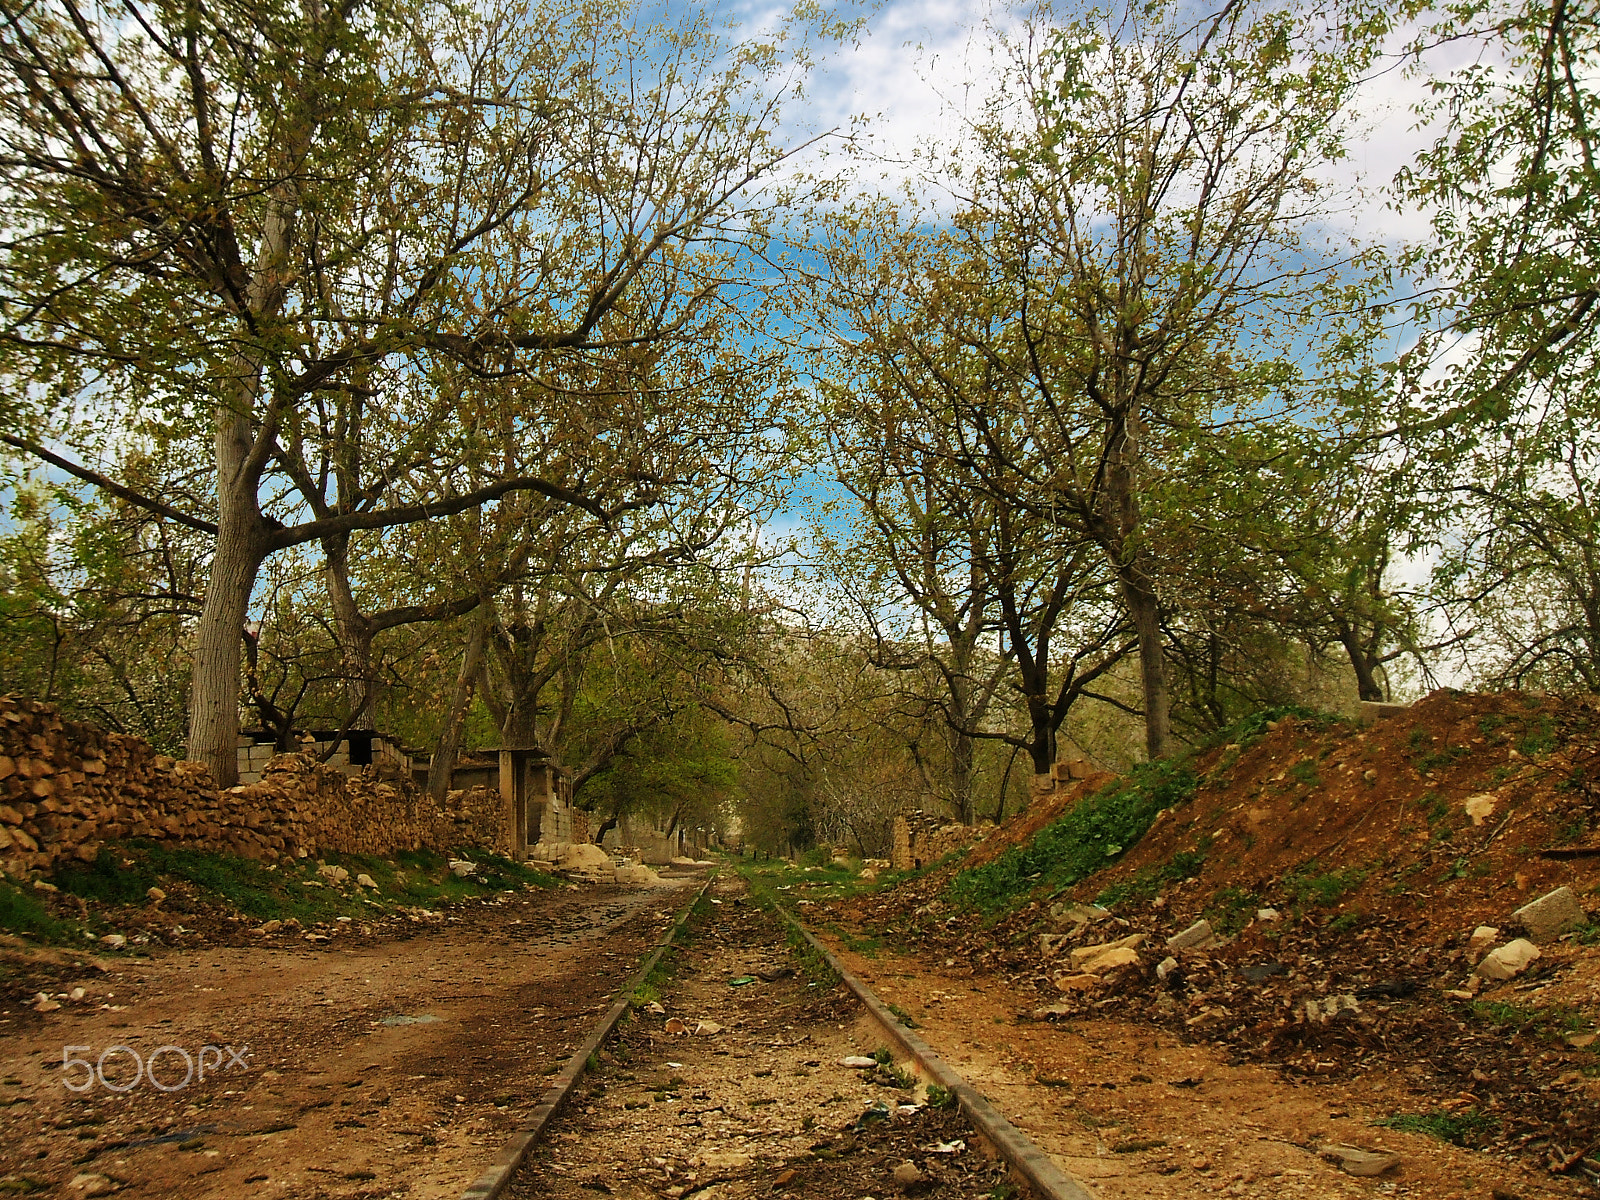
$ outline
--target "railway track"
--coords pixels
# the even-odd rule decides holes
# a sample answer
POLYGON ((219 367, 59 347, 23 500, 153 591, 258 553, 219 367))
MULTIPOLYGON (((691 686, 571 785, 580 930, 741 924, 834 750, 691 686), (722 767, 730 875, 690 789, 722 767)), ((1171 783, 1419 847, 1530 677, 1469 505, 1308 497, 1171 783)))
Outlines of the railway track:
POLYGON ((1080 1200, 1088 1195, 1049 1164, 1026 1163, 1042 1156, 920 1043, 890 1029, 895 1019, 863 988, 840 981, 821 947, 791 936, 778 915, 753 903, 740 879, 717 879, 673 959, 671 975, 647 985, 633 1016, 588 1061, 589 1071, 575 1082, 562 1113, 527 1150, 519 1171, 506 1162, 499 1181, 469 1193, 470 1200, 553 1198, 560 1200, 729 1200, 750 1196, 802 1196, 809 1200, 859 1200, 866 1196, 985 1197, 1008 1194, 1019 1183, 1052 1200, 1080 1200))

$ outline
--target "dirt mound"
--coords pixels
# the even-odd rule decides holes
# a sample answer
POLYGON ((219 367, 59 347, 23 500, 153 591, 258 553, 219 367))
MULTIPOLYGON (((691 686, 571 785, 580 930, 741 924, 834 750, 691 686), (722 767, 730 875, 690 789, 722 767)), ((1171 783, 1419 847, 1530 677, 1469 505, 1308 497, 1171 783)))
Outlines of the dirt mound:
POLYGON ((1367 728, 1285 717, 1254 743, 1215 750, 1199 762, 1203 780, 1192 801, 1162 817, 1119 863, 1075 889, 1081 899, 1105 893, 1132 902, 1164 892, 1174 919, 1207 914, 1235 929, 1269 899, 1305 909, 1422 921, 1415 933, 1426 939, 1484 920, 1499 925, 1520 902, 1564 883, 1585 894, 1600 884, 1600 848, 1591 849, 1600 820, 1600 714, 1593 703, 1516 694, 1474 695, 1443 691, 1367 728), (1160 878, 1172 862, 1201 862, 1174 887, 1163 887, 1160 878))
MULTIPOLYGON (((1239 1059, 1275 1063, 1288 1077, 1348 1079, 1387 1063, 1408 1081, 1395 1119, 1460 1144, 1511 1153, 1565 1176, 1600 1184, 1600 1042, 1600 955, 1595 949, 1594 897, 1600 893, 1600 703, 1517 694, 1473 695, 1444 691, 1365 728, 1332 718, 1290 717, 1268 722, 1255 737, 1207 751, 1189 764, 1199 777, 1191 797, 1161 812, 1145 836, 1113 865, 1070 887, 1040 888, 991 919, 959 907, 949 897, 954 868, 842 906, 844 918, 878 937, 915 944, 975 973, 1003 977, 1049 1017, 1101 1015, 1165 1027, 1184 1041, 1220 1043, 1239 1059), (1515 909, 1563 885, 1590 911, 1590 925, 1544 945, 1536 963, 1509 983, 1467 984, 1483 948, 1468 943, 1476 925, 1497 926, 1496 944, 1518 933, 1515 909), (1136 960, 1098 981, 1069 966, 1071 949, 1144 934, 1136 960), (1164 942, 1204 917, 1220 940, 1170 952, 1164 942), (1093 899, 1112 909, 1091 922, 1077 905, 1093 899)), ((1044 814, 1031 814, 986 842, 988 863, 1045 827, 1044 814)))

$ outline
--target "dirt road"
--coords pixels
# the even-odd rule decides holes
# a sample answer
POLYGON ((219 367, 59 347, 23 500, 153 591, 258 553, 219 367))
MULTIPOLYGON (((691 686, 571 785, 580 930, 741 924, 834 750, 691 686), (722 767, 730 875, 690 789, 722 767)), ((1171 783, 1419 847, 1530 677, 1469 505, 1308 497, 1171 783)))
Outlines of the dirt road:
POLYGON ((56 1190, 51 1194, 205 1198, 293 1196, 297 1198, 458 1197, 498 1147, 690 895, 681 887, 591 887, 503 895, 494 903, 462 906, 405 940, 336 939, 333 950, 281 934, 271 946, 162 952, 148 958, 105 955, 76 969, 70 955, 34 968, 52 994, 67 996, 60 1009, 40 1015, 11 998, 0 1019, 0 1191, 56 1190), (147 1061, 155 1051, 155 1077, 134 1078, 134 1054, 147 1061), (102 1080, 82 1064, 63 1069, 65 1047, 66 1056, 101 1065, 102 1080), (195 1070, 187 1085, 185 1053, 195 1070))

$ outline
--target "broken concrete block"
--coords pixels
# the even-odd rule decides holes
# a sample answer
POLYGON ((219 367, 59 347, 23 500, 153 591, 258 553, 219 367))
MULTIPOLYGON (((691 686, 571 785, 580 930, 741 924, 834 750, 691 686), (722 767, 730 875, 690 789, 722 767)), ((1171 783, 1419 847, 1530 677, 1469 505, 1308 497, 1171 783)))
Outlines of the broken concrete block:
POLYGON ((1157 978, 1163 981, 1179 966, 1177 959, 1169 955, 1160 962, 1156 968, 1157 978))
POLYGON ((1208 920, 1202 919, 1180 933, 1168 939, 1166 943, 1169 949, 1177 950, 1188 949, 1205 949, 1216 945, 1219 939, 1208 920))
POLYGON ((1540 956, 1540 951, 1531 941, 1519 938, 1487 954, 1477 966, 1475 974, 1479 977, 1497 981, 1507 980, 1522 972, 1529 964, 1540 956))
POLYGON ((1561 934, 1581 927, 1587 923, 1587 914, 1570 887, 1563 886, 1517 909, 1513 915, 1525 926, 1533 942, 1544 942, 1553 940, 1561 934))

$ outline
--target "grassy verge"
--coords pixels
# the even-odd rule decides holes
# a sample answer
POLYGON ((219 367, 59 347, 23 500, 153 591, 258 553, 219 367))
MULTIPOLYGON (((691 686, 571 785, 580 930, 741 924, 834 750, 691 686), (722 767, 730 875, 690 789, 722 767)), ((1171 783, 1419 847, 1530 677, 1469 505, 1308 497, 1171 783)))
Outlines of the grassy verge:
MULTIPOLYGON (((293 919, 308 925, 344 916, 360 920, 412 908, 432 908, 507 891, 556 886, 560 880, 501 856, 466 848, 455 854, 479 865, 476 873, 462 879, 448 869, 449 856, 426 850, 404 852, 392 858, 352 855, 328 855, 323 860, 276 864, 144 842, 129 842, 104 845, 93 862, 63 864, 50 881, 61 891, 88 903, 94 924, 115 922, 118 909, 146 906, 151 887, 166 892, 163 909, 180 915, 219 907, 258 921, 293 919), (321 867, 342 867, 348 876, 341 881, 321 867), (376 886, 358 887, 355 877, 366 874, 376 886)), ((81 939, 81 925, 54 917, 37 897, 10 882, 0 883, 0 929, 45 942, 81 939)))

